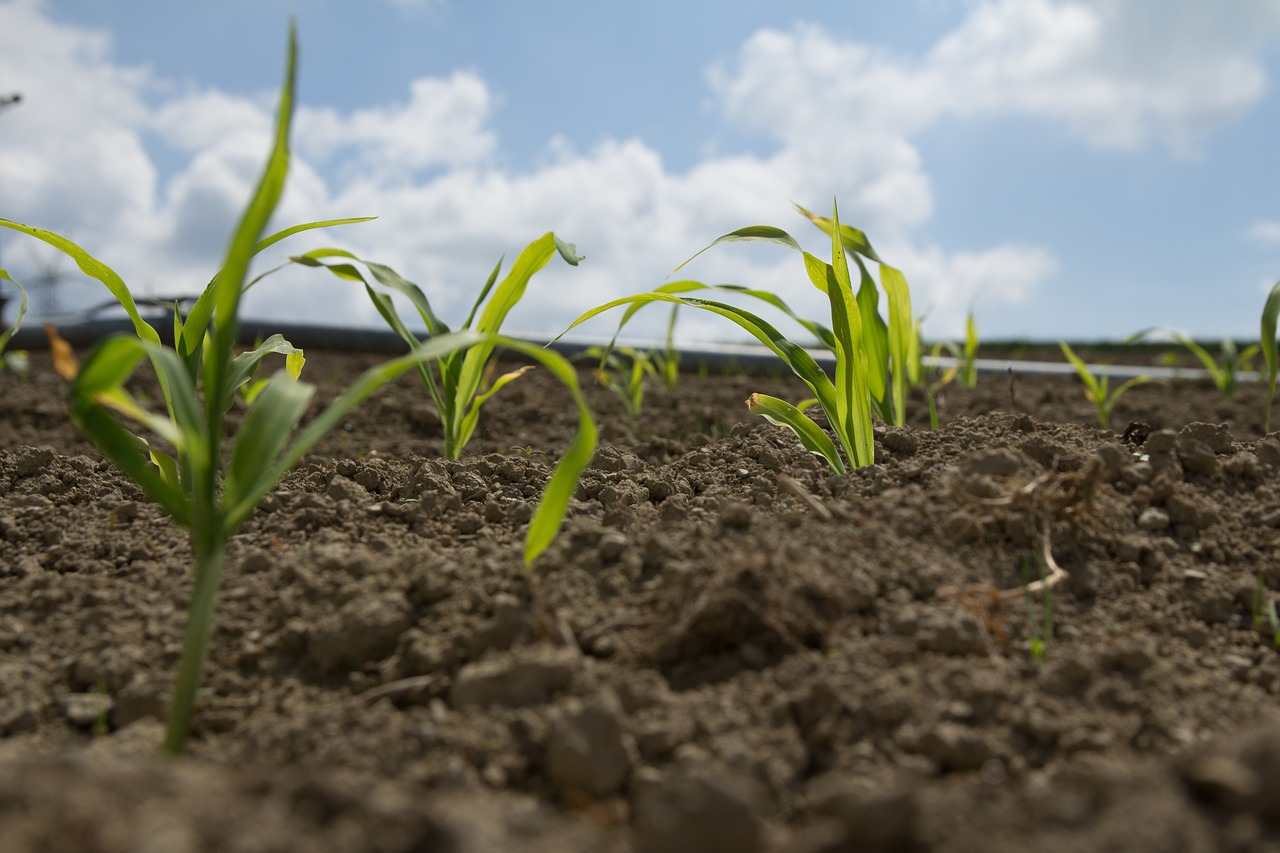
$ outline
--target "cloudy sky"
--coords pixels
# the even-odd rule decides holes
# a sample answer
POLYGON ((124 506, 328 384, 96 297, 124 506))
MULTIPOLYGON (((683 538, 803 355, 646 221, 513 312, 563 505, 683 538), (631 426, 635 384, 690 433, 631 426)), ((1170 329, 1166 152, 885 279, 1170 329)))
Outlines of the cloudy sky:
MULTIPOLYGON (((550 229, 575 243, 587 260, 576 270, 554 260, 509 322, 512 331, 553 335, 589 306, 663 283, 672 268, 722 233, 754 223, 786 227, 814 252, 825 253, 822 236, 792 211, 791 202, 826 211, 837 197, 843 220, 866 230, 884 257, 906 272, 928 338, 957 335, 971 307, 985 338, 1098 339, 1163 324, 1201 337, 1255 336, 1265 293, 1280 274, 1280 0, 839 0, 786 4, 758 0, 651 0, 645 3, 467 0, 234 0, 164 3, 153 0, 0 0, 0 97, 20 92, 22 101, 0 113, 0 216, 64 233, 116 269, 140 295, 196 293, 211 274, 265 156, 291 12, 298 20, 302 56, 293 167, 276 226, 329 217, 374 215, 378 221, 294 238, 269 252, 273 265, 287 253, 333 244, 389 264, 424 287, 447 321, 460 322, 493 263, 550 229)), ((298 269, 253 291, 244 312, 266 319, 375 326, 380 323, 361 289, 298 269)), ((681 275, 771 289, 814 317, 825 307, 794 252, 734 243, 703 255, 681 275)), ((8 231, 0 235, 0 263, 30 283, 53 262, 43 245, 8 231)), ((108 299, 105 289, 69 278, 57 290, 63 311, 108 299)), ((719 317, 682 319, 685 339, 736 339, 719 317)), ((656 314, 639 332, 662 330, 656 314)), ((587 332, 608 335, 608 320, 587 332)))

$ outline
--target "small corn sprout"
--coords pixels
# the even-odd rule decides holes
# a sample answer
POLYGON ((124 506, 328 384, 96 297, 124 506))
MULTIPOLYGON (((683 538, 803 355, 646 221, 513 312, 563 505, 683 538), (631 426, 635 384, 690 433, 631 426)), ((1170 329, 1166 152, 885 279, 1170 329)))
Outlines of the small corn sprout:
POLYGON ((1054 631, 1054 614, 1052 594, 1052 584, 1044 583, 1046 576, 1043 561, 1024 556, 1022 571, 1025 591, 1024 595, 1029 633, 1028 644, 1029 653, 1037 666, 1043 665, 1048 653, 1054 631), (1032 572, 1033 561, 1036 567, 1038 576, 1035 580, 1041 581, 1041 601, 1037 607, 1031 589, 1033 581, 1032 572))
POLYGON ((1143 329, 1126 339, 1125 343, 1135 342, 1155 332, 1160 332, 1171 335, 1174 339, 1199 360, 1219 391, 1225 396, 1233 396, 1238 388, 1238 373, 1243 370, 1248 370, 1251 363, 1261 349, 1260 345, 1254 344, 1239 350, 1233 340, 1225 338, 1220 342, 1221 363, 1204 347, 1194 340, 1182 334, 1161 328, 1143 329))
POLYGON ((1271 597, 1261 574, 1259 574, 1256 582, 1253 600, 1253 622, 1255 629, 1270 639, 1273 648, 1280 650, 1280 617, 1275 600, 1271 597))
POLYGON ((674 332, 679 306, 673 306, 669 318, 667 326, 664 349, 659 352, 653 352, 649 354, 655 373, 661 380, 666 390, 671 391, 675 389, 678 383, 680 368, 680 354, 674 345, 674 332))
POLYGON ((13 354, 6 356, 6 349, 9 342, 21 326, 28 308, 28 298, 26 290, 18 282, 11 278, 8 272, 0 267, 0 280, 8 281, 16 287, 20 294, 20 302, 17 316, 14 323, 0 334, 0 371, 12 365, 16 368, 21 368, 26 360, 13 354))
MULTIPOLYGON (((485 387, 484 379, 497 344, 486 338, 476 346, 440 359, 434 372, 426 363, 419 364, 419 373, 439 413, 443 427, 446 459, 458 460, 478 424, 481 406, 504 386, 532 368, 527 365, 501 375, 485 387)), ((436 315, 422 289, 383 264, 363 260, 340 249, 320 249, 292 257, 291 261, 305 266, 326 268, 337 277, 363 284, 368 295, 387 324, 415 351, 422 344, 399 316, 390 294, 374 289, 353 263, 363 264, 377 284, 407 297, 418 313, 430 337, 448 335, 451 329, 436 315)), ((500 259, 478 296, 460 330, 475 330, 487 335, 497 335, 510 310, 521 300, 532 276, 544 267, 556 253, 574 267, 582 260, 574 247, 550 232, 531 243, 520 253, 509 274, 498 284, 502 263, 500 259), (492 297, 481 312, 480 307, 492 291, 492 297)), ((513 347, 508 343, 503 344, 550 368, 560 377, 568 368, 568 363, 555 352, 528 347, 513 347)))
POLYGON ((584 351, 583 356, 601 360, 596 375, 600 384, 615 394, 622 405, 633 425, 637 425, 643 406, 645 391, 645 378, 658 376, 659 372, 655 360, 658 356, 653 353, 629 347, 609 348, 594 346, 584 351))
MULTIPOLYGON (((863 320, 851 284, 843 233, 833 204, 831 264, 805 252, 787 232, 767 226, 751 226, 720 237, 706 248, 725 242, 755 240, 780 244, 801 252, 809 280, 828 297, 832 318, 829 342, 836 359, 835 381, 828 377, 804 347, 788 339, 762 318, 741 308, 715 301, 678 295, 677 287, 687 291, 706 288, 695 282, 679 282, 657 290, 613 300, 581 315, 562 334, 614 307, 629 305, 623 323, 639 308, 657 301, 709 311, 731 320, 771 350, 809 387, 825 414, 849 463, 855 468, 873 464, 872 408, 863 320)), ((833 472, 844 473, 848 469, 834 443, 798 406, 764 395, 754 395, 748 405, 771 422, 793 430, 807 449, 824 457, 833 472)), ((770 302, 778 306, 782 300, 764 292, 751 292, 770 302)), ((864 239, 858 251, 871 252, 864 239)), ((882 274, 891 269, 882 265, 882 274)), ((866 275, 861 260, 856 261, 866 275)))
POLYGON ((1102 429, 1109 429, 1113 410, 1120 397, 1130 389, 1138 385, 1154 381, 1153 376, 1140 376, 1129 379, 1114 389, 1110 389, 1110 377, 1105 373, 1095 376, 1084 362, 1078 357, 1067 343, 1060 341, 1060 348, 1085 385, 1085 395, 1095 406, 1099 424, 1102 429))
MULTIPOLYGON (((277 482, 317 442, 372 393, 408 369, 476 347, 535 347, 472 331, 435 338, 405 356, 371 368, 332 404, 295 434, 313 396, 314 387, 298 380, 295 368, 279 372, 253 390, 242 425, 232 439, 227 459, 223 455, 226 415, 240 389, 248 385, 261 358, 269 352, 297 353, 278 334, 251 351, 235 357, 240 297, 257 279, 245 284, 250 261, 257 252, 288 235, 333 222, 299 226, 259 240, 282 194, 288 163, 296 63, 296 35, 291 26, 286 70, 271 152, 256 189, 232 237, 222 268, 199 298, 184 325, 175 313, 175 348, 162 345, 155 330, 141 319, 129 290, 116 273, 76 245, 56 235, 1 220, 0 224, 35 236, 71 255, 83 271, 107 285, 133 319, 137 335, 110 337, 91 351, 68 388, 72 419, 117 466, 189 533, 194 563, 194 580, 183 647, 163 748, 171 754, 184 750, 207 655, 228 541, 277 482), (149 359, 163 388, 167 414, 155 414, 129 393, 125 384, 144 358, 149 359), (120 423, 122 419, 143 426, 174 452, 167 454, 120 423)), ((530 563, 553 539, 580 473, 595 449, 595 428, 577 387, 575 373, 566 365, 561 379, 574 390, 580 413, 579 432, 552 476, 526 536, 525 559, 530 563)))

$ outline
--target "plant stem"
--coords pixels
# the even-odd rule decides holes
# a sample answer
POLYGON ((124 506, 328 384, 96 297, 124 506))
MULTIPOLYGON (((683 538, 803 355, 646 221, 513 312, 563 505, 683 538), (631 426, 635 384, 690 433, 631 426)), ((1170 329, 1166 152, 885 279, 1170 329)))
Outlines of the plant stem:
POLYGON ((177 755, 183 751, 190 729, 198 689, 202 681, 204 665, 207 658, 217 595, 226 559, 225 538, 213 530, 202 534, 194 533, 192 539, 195 576, 182 655, 162 749, 166 754, 177 755))

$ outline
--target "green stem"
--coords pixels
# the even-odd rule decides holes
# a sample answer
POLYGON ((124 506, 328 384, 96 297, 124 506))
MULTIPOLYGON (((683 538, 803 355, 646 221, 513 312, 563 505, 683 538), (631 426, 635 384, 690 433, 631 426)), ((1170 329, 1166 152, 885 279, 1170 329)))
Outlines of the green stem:
POLYGON ((166 754, 177 755, 184 751, 193 718, 197 692, 202 681, 204 665, 207 659, 217 596, 226 559, 226 538, 211 531, 202 535, 193 533, 193 549, 195 576, 182 655, 162 749, 166 754))

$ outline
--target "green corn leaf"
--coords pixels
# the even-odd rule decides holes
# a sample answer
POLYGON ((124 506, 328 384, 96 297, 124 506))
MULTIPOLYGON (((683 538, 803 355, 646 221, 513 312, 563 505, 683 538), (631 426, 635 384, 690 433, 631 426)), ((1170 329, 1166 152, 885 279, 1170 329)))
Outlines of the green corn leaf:
MULTIPOLYGON (((828 267, 834 275, 834 283, 828 275, 826 290, 832 310, 833 330, 839 346, 836 362, 836 395, 840 425, 835 431, 845 445, 846 452, 855 468, 872 464, 874 458, 868 377, 867 353, 864 347, 864 328, 853 291, 843 245, 838 235, 838 211, 834 203, 832 219, 837 227, 832 236, 832 264, 828 267)), ((811 263, 808 267, 812 278, 815 268, 811 263)))
POLYGON ((570 390, 579 414, 579 423, 574 438, 556 466, 530 523, 524 549, 524 561, 528 566, 550 545, 559 529, 582 472, 590 462, 595 450, 598 438, 596 425, 579 386, 576 372, 568 361, 554 352, 523 342, 507 338, 502 340, 502 345, 534 359, 559 379, 570 390))
POLYGON ((72 418, 80 429, 92 437, 93 442, 120 470, 140 487, 148 497, 164 509, 179 526, 189 528, 192 522, 190 501, 184 491, 149 461, 150 450, 145 441, 120 425, 105 407, 99 405, 72 411, 72 418))
MULTIPOLYGON (((249 382, 266 356, 273 353, 285 354, 286 358, 300 356, 302 352, 291 344, 280 334, 274 334, 260 344, 253 350, 240 354, 233 359, 227 381, 227 386, 222 403, 222 412, 228 411, 233 403, 236 392, 243 385, 249 382)), ((252 397, 246 401, 253 402, 252 397)))
POLYGON ((863 346, 866 353, 868 365, 868 389, 880 416, 887 422, 892 420, 889 402, 889 368, 890 362, 889 329, 879 312, 880 295, 873 278, 859 256, 855 253, 854 260, 859 270, 860 284, 856 298, 863 331, 863 346))
MULTIPOLYGON (((829 350, 834 350, 834 341, 831 331, 819 323, 802 317, 795 313, 786 302, 772 292, 748 288, 740 285, 726 284, 709 285, 693 280, 681 280, 656 287, 653 292, 680 294, 704 290, 709 290, 746 296, 762 301, 777 309, 811 333, 821 345, 829 350)), ((642 306, 633 305, 628 307, 619 323, 618 332, 622 328, 642 306)), ((670 337, 675 315, 674 310, 669 324, 668 339, 670 337)))
POLYGON ((467 317, 461 328, 466 329, 471 329, 476 315, 480 308, 498 280, 505 257, 505 255, 498 260, 472 305, 467 317))
MULTIPOLYGON (((842 243, 845 249, 879 263, 883 263, 872 247, 864 232, 851 226, 840 224, 839 231, 842 243)), ((834 236, 835 224, 832 220, 814 213, 797 204, 792 203, 798 211, 829 236, 834 236)))
POLYGON ((143 339, 159 342, 159 336, 155 329, 143 320, 139 313, 135 302, 127 286, 117 273, 76 244, 58 234, 0 218, 0 227, 6 227, 26 234, 42 241, 61 251, 75 262, 81 271, 103 284, 119 302, 134 325, 137 335, 143 339))
POLYGON ((256 255, 273 245, 291 236, 311 230, 326 228, 350 224, 357 224, 375 220, 378 217, 351 217, 302 223, 281 230, 257 242, 253 248, 253 254, 256 255))
POLYGON ((3 354, 9 342, 21 326, 28 309, 28 294, 21 284, 11 278, 6 270, 0 267, 0 279, 8 281, 14 285, 20 293, 20 302, 15 322, 0 334, 0 367, 4 366, 3 354))
POLYGON ((362 260, 378 283, 389 289, 400 293, 407 297, 417 310, 431 336, 448 334, 450 329, 434 312, 424 292, 415 284, 405 279, 386 265, 366 260, 362 260))
POLYGON ((477 425, 481 406, 503 387, 510 382, 532 369, 533 365, 527 365, 504 374, 496 379, 485 392, 478 394, 473 398, 465 416, 462 420, 457 442, 459 449, 467 443, 474 432, 477 425))
POLYGON ((824 458, 834 474, 846 474, 846 468, 835 445, 824 431, 798 407, 778 398, 754 392, 748 399, 747 404, 752 412, 761 416, 776 426, 785 427, 794 432, 807 450, 824 458))
POLYGON ((761 226, 749 226, 723 235, 679 265, 671 273, 677 272, 696 258, 716 245, 723 243, 741 241, 758 241, 774 243, 792 248, 798 251, 804 251, 798 242, 785 231, 776 227, 759 225, 761 226))
MULTIPOLYGON (((475 330, 487 334, 498 334, 509 312, 522 298, 532 276, 545 267, 553 255, 559 251, 555 234, 550 231, 525 247, 517 258, 507 276, 497 285, 476 322, 475 330)), ((465 351, 454 389, 454 408, 461 412, 478 391, 484 370, 494 349, 494 343, 482 343, 465 351)))
POLYGON ((909 288, 905 277, 899 270, 882 263, 880 268, 881 280, 888 298, 889 312, 889 354, 892 365, 893 392, 892 396, 893 412, 893 425, 904 426, 906 422, 905 407, 910 368, 914 318, 911 308, 909 288))
POLYGON ((154 467, 149 461, 152 450, 145 441, 120 425, 111 411, 125 415, 147 426, 175 447, 182 456, 200 455, 205 446, 204 425, 199 415, 193 386, 182 362, 172 350, 134 337, 113 337, 104 341, 90 352, 68 389, 68 401, 72 419, 116 465, 183 526, 191 524, 191 502, 180 483, 176 468, 154 467), (150 357, 158 372, 162 372, 173 396, 171 404, 173 420, 146 412, 125 391, 124 384, 143 357, 150 357))
POLYGON ((149 458, 160 474, 163 480, 177 489, 181 489, 181 480, 177 463, 172 456, 152 449, 149 453, 149 458))
POLYGON ((307 383, 300 382, 285 374, 278 373, 270 379, 249 409, 233 443, 223 494, 223 503, 229 515, 236 514, 242 500, 272 487, 276 483, 269 461, 277 458, 291 437, 296 426, 306 411, 315 389, 307 383), (261 482, 271 476, 270 482, 261 482))
MULTIPOLYGON (((1097 397, 1105 397, 1106 388, 1091 372, 1086 364, 1076 355, 1071 347, 1065 342, 1060 342, 1060 348, 1066 358, 1076 371, 1092 398, 1097 397)), ((1106 383, 1105 376, 1101 382, 1106 383)))
POLYGON ((1264 431, 1270 432, 1271 413, 1276 392, 1277 376, 1280 372, 1280 359, 1277 352, 1277 320, 1280 315, 1280 280, 1273 287, 1265 303, 1261 318, 1261 336, 1259 342, 1268 371, 1268 392, 1264 431))
MULTIPOLYGON (((285 78, 281 91, 272 150, 254 193, 232 237, 220 272, 208 289, 213 295, 213 322, 212 353, 205 360, 204 384, 205 400, 222 401, 227 393, 231 358, 238 336, 238 308, 249 265, 255 253, 255 249, 281 197, 289 165, 289 142, 296 82, 297 50, 296 30, 291 24, 285 78)), ((208 422, 214 471, 219 467, 216 460, 223 430, 222 413, 216 406, 209 406, 208 422)))
POLYGON ((763 319, 739 307, 708 300, 652 291, 616 299, 589 310, 574 320, 569 327, 552 341, 558 340, 577 326, 615 307, 633 304, 645 305, 657 302, 690 307, 715 313, 734 322, 771 350, 803 381, 809 386, 826 411, 835 412, 835 390, 831 381, 803 347, 789 340, 763 319))

